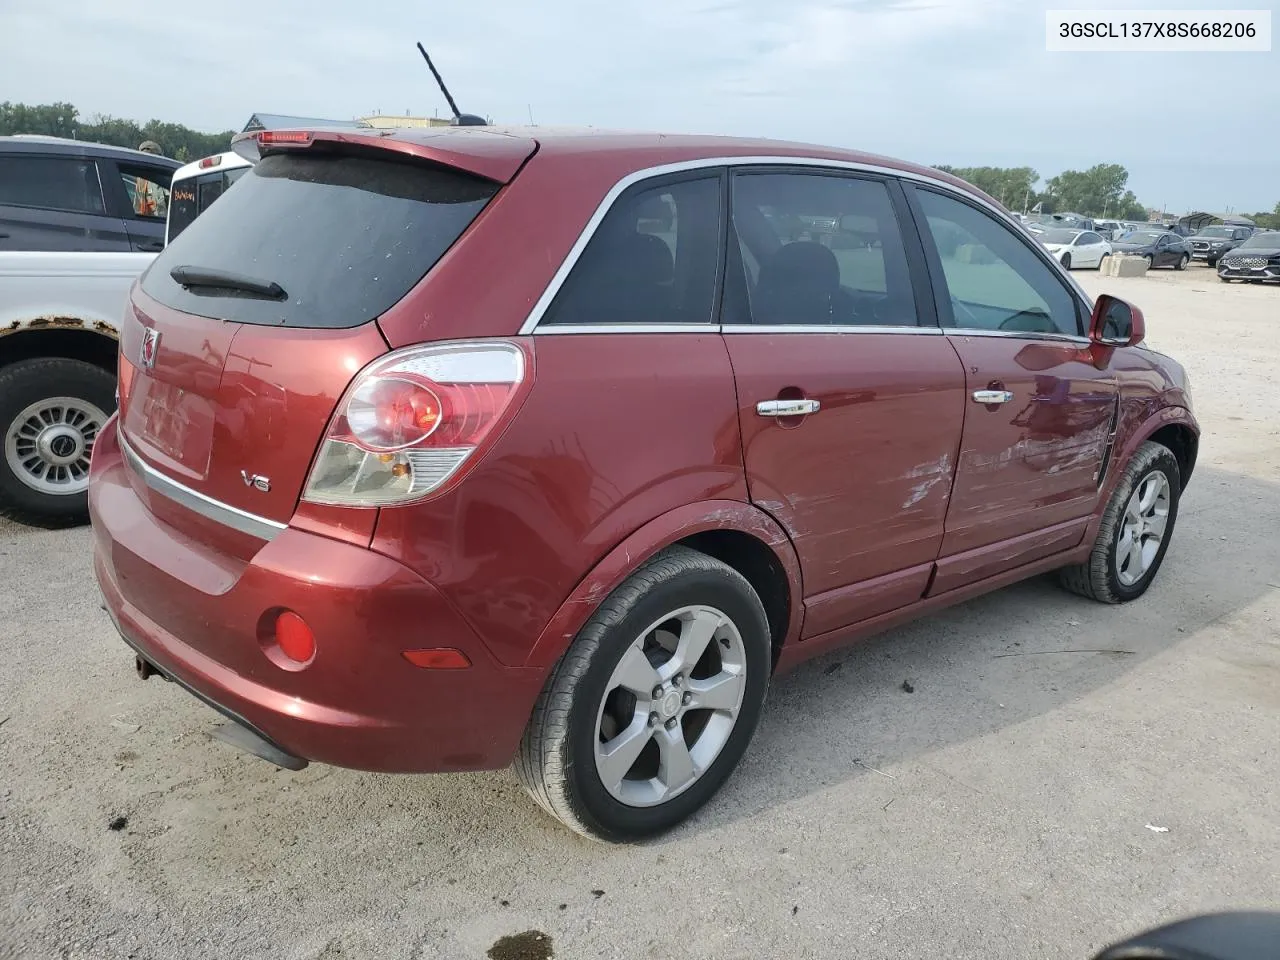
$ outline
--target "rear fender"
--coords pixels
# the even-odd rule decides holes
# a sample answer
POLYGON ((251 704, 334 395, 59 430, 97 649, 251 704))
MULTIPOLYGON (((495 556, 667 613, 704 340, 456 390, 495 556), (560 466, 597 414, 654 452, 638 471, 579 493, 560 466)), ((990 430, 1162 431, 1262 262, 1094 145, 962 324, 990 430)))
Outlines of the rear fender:
POLYGON ((730 500, 711 500, 679 507, 648 522, 621 542, 593 568, 563 603, 541 633, 526 662, 529 667, 549 667, 559 659, 601 602, 634 572, 661 550, 689 536, 709 531, 732 530, 747 534, 766 544, 775 554, 787 577, 790 613, 784 644, 792 643, 799 637, 803 613, 802 586, 799 562, 791 542, 781 527, 763 511, 748 503, 730 500))

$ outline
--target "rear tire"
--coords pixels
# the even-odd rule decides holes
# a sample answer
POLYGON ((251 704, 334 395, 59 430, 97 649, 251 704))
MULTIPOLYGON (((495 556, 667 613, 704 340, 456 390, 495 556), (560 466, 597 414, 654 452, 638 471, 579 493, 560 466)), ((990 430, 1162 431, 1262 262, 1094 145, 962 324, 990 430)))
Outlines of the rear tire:
POLYGON ((0 511, 0 516, 22 523, 53 528, 75 525, 87 521, 88 465, 96 435, 115 408, 115 378, 111 373, 86 362, 62 358, 44 358, 18 362, 0 369, 0 511))
POLYGON ((1110 259, 1111 255, 1110 253, 1102 255, 1097 265, 1097 269, 1101 272, 1110 259))
POLYGON ((1059 571, 1060 582, 1067 590, 1104 603, 1120 603, 1136 599, 1146 592, 1161 566, 1174 530, 1181 487, 1179 464, 1169 448, 1147 441, 1140 447, 1126 467, 1104 512, 1090 557, 1085 563, 1059 571), (1159 540, 1152 535, 1158 529, 1159 540))
POLYGON ((1189 262, 1189 255, 1183 254, 1175 265, 1175 269, 1179 271, 1185 270, 1189 262))
POLYGON ((550 674, 527 726, 514 767, 525 790, 549 813, 585 837, 614 842, 638 841, 667 831, 703 806, 733 772, 754 733, 764 702, 771 671, 770 631, 762 603, 748 582, 729 566, 686 547, 672 547, 650 560, 622 584, 598 608, 550 674), (702 650, 687 662, 680 655, 685 649, 702 650), (701 701, 719 706, 699 709, 701 701))

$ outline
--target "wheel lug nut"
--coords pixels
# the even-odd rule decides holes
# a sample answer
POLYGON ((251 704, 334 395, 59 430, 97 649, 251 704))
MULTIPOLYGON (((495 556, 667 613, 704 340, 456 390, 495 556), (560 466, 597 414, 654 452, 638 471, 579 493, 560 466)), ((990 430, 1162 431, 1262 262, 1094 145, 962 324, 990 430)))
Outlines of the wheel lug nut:
POLYGON ((680 686, 683 680, 682 674, 676 674, 672 679, 673 686, 680 686))
POLYGON ((687 705, 691 702, 692 698, 692 694, 687 691, 683 695, 682 700, 682 704, 687 705))
POLYGON ((663 686, 660 684, 653 688, 652 694, 652 698, 656 700, 661 698, 663 694, 663 686))
POLYGON ((676 728, 678 722, 676 718, 673 717, 666 721, 665 726, 667 730, 672 730, 676 728))
POLYGON ((648 720, 648 724, 650 727, 654 727, 658 724, 659 718, 658 714, 655 711, 649 714, 648 720))

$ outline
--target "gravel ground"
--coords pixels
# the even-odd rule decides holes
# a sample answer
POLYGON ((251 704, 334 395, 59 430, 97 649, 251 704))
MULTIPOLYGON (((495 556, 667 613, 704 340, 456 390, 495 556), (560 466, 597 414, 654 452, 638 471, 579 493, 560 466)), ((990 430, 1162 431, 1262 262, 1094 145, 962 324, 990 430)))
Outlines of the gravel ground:
POLYGON ((51 533, 0 525, 0 943, 0 958, 299 958, 637 957, 1086 958, 1106 941, 1164 919, 1218 907, 1280 907, 1280 813, 1273 799, 1280 774, 1280 437, 1280 289, 1220 284, 1207 268, 1133 279, 1080 275, 1087 288, 1128 296, 1146 310, 1151 341, 1189 366, 1206 439, 1159 582, 1142 602, 1111 609, 1067 595, 1045 579, 1024 583, 809 665, 778 683, 743 767, 709 809, 669 837, 644 847, 612 848, 581 840, 538 812, 507 773, 426 777, 376 776, 317 766, 289 775, 207 738, 216 715, 170 684, 137 681, 129 654, 98 607, 85 530, 51 533))

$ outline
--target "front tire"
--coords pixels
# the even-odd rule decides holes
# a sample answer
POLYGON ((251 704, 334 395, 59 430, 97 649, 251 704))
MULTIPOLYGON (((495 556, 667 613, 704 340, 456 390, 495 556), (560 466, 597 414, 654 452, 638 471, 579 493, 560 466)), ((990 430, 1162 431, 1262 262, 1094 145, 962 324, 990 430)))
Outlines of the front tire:
POLYGON ((1180 469, 1177 460, 1168 448, 1153 442, 1146 442, 1140 447, 1126 467, 1104 512, 1090 557, 1087 562, 1060 570, 1060 582, 1068 590, 1101 602, 1118 603, 1134 600, 1146 592, 1161 566, 1174 530, 1181 488, 1180 469))
POLYGON ((1183 254, 1175 265, 1175 269, 1179 271, 1185 270, 1189 262, 1189 255, 1183 254))
POLYGON ((686 547, 671 547, 646 563, 601 604, 552 672, 534 708, 516 760, 516 772, 526 791, 549 813, 583 836, 617 843, 641 840, 667 831, 704 805, 734 771, 754 732, 764 703, 771 667, 769 626, 762 603, 750 584, 728 565, 686 547))
POLYGON ((110 372, 85 362, 62 358, 45 358, 17 362, 0 370, 0 445, 4 448, 0 464, 0 517, 45 527, 64 527, 87 521, 88 470, 94 441, 115 406, 115 379, 110 372))
POLYGON ((1061 259, 1062 266, 1069 271, 1071 268, 1071 258, 1070 254, 1064 254, 1061 259))
POLYGON ((1111 254, 1105 252, 1100 258, 1096 268, 1101 272, 1103 270, 1110 259, 1111 254))

